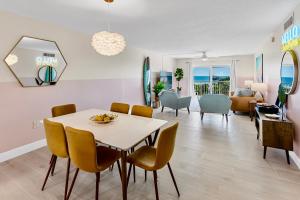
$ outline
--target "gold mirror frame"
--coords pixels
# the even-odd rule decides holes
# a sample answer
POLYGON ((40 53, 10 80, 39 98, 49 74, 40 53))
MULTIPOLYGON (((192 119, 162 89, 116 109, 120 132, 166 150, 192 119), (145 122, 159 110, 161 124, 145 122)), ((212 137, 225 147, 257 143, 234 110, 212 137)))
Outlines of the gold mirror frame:
POLYGON ((295 91, 297 87, 298 81, 298 71, 299 73, 298 66, 298 60, 296 52, 293 50, 289 50, 285 52, 284 52, 281 63, 280 75, 280 79, 282 78, 282 74, 281 74, 282 72, 283 62, 286 55, 288 53, 292 56, 294 67, 294 74, 292 86, 289 92, 285 94, 289 95, 294 94, 295 91))
POLYGON ((28 36, 25 35, 20 38, 9 52, 5 58, 3 59, 3 63, 4 62, 15 77, 22 87, 47 87, 45 86, 55 85, 60 79, 65 70, 68 65, 68 64, 63 54, 56 41, 49 40, 36 37, 28 36), (64 64, 63 68, 61 72, 58 76, 56 83, 54 84, 53 83, 48 85, 42 85, 26 86, 22 83, 17 75, 10 65, 8 64, 6 60, 9 55, 17 48, 19 44, 24 38, 28 38, 43 41, 53 43, 56 47, 65 64, 64 64))

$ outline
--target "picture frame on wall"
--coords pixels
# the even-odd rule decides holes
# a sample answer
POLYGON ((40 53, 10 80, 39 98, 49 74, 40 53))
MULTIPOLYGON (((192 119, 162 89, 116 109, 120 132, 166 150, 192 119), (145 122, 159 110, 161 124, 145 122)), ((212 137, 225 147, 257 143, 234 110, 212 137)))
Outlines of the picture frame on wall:
POLYGON ((255 70, 256 76, 256 82, 261 83, 263 83, 263 54, 260 54, 256 56, 255 61, 255 69, 256 71, 255 70))

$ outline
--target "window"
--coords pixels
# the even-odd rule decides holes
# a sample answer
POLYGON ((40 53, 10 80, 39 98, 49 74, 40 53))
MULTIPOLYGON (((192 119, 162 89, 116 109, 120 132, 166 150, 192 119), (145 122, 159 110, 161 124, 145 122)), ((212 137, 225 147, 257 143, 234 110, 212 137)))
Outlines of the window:
POLYGON ((229 95, 230 85, 230 67, 226 65, 217 65, 219 66, 201 67, 195 67, 193 70, 194 90, 196 95, 200 95, 201 96, 207 94, 220 94, 229 95))

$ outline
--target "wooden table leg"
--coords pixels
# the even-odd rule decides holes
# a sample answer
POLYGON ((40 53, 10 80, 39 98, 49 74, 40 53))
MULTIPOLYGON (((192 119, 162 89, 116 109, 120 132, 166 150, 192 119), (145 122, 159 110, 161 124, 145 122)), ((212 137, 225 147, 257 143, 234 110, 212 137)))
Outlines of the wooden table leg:
POLYGON ((123 151, 122 149, 121 154, 121 162, 122 172, 121 170, 122 174, 122 188, 123 200, 127 200, 127 151, 123 151))

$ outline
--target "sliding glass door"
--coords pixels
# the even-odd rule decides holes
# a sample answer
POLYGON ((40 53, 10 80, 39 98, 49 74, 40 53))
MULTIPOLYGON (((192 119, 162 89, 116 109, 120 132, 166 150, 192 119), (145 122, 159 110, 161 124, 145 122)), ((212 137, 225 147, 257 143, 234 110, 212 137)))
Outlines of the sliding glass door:
POLYGON ((215 65, 217 66, 201 67, 197 67, 193 68, 193 72, 194 88, 195 95, 197 95, 201 96, 207 94, 220 94, 229 95, 230 85, 230 66, 224 65, 215 65))

